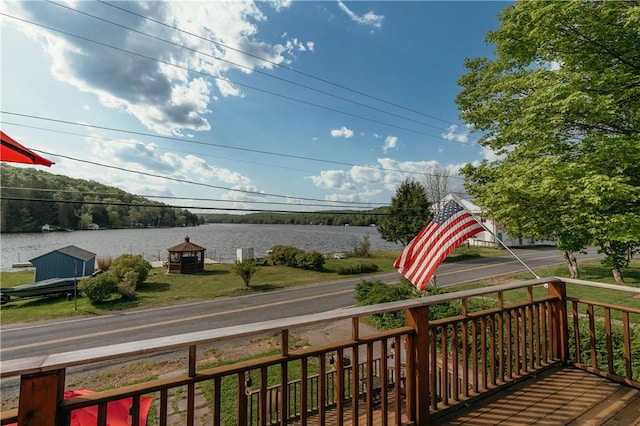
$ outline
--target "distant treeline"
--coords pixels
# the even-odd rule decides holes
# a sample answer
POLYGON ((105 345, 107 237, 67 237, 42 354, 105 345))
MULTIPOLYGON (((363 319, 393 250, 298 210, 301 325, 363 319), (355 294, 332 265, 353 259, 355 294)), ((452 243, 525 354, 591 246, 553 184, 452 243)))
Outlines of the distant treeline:
POLYGON ((387 213, 387 207, 382 207, 365 211, 346 210, 314 212, 312 213, 278 213, 268 212, 252 213, 243 215, 221 214, 201 214, 206 223, 231 223, 254 224, 282 224, 343 226, 347 225, 352 226, 376 226, 382 221, 387 213))
POLYGON ((139 196, 95 182, 54 174, 34 168, 19 168, 0 163, 0 182, 2 186, 0 194, 0 232, 7 233, 30 232, 41 232, 43 225, 49 225, 49 231, 89 229, 96 226, 101 229, 113 229, 139 227, 162 227, 193 226, 205 223, 288 224, 349 226, 377 226, 387 214, 387 207, 382 207, 365 211, 339 210, 305 213, 285 213, 265 212, 240 215, 232 214, 196 214, 139 196))
POLYGON ((0 181, 2 186, 0 208, 0 232, 40 232, 44 225, 49 225, 50 231, 88 229, 97 226, 101 228, 110 228, 195 226, 204 222, 201 217, 186 210, 176 208, 138 196, 92 181, 88 181, 50 173, 33 168, 19 168, 0 163, 0 181))

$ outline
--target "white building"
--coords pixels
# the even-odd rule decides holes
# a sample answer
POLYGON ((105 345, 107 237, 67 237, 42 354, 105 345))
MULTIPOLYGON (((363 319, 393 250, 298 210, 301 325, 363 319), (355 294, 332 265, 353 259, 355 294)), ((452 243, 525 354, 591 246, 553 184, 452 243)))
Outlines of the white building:
POLYGON ((452 199, 459 203, 482 223, 488 230, 478 233, 467 241, 469 245, 482 246, 499 247, 503 245, 495 239, 497 239, 509 247, 519 247, 534 246, 538 245, 543 246, 555 245, 554 241, 546 240, 538 240, 530 237, 510 236, 506 231, 503 226, 489 219, 483 217, 481 208, 470 201, 465 199, 461 199, 449 194, 443 200, 440 204, 440 208, 447 202, 452 199))

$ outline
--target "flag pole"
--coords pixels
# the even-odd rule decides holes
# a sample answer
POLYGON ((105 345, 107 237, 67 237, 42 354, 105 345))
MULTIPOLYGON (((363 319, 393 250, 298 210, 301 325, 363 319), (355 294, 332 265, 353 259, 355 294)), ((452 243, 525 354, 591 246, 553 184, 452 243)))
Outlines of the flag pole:
POLYGON ((541 278, 521 259, 501 240, 483 223, 471 212, 467 209, 459 198, 453 194, 451 194, 455 201, 476 220, 476 222, 480 224, 483 228, 493 236, 494 240, 499 242, 512 256, 516 259, 537 279, 541 278))

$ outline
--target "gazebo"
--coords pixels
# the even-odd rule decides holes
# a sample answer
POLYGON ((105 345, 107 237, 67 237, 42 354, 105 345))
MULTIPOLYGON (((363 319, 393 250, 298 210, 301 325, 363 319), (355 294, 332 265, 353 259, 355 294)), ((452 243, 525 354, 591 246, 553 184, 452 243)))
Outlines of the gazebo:
POLYGON ((168 251, 167 273, 180 274, 184 274, 195 273, 204 271, 204 256, 205 248, 192 243, 187 235, 183 243, 167 249, 168 251))

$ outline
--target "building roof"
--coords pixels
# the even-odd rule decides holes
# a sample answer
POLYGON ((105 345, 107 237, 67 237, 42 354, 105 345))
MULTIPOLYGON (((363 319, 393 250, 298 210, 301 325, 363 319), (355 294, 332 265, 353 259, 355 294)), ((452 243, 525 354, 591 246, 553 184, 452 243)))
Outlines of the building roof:
POLYGON ((473 214, 482 214, 482 209, 476 205, 471 201, 469 199, 465 199, 460 197, 456 197, 452 194, 447 194, 444 198, 440 203, 440 207, 444 206, 448 201, 453 200, 457 202, 465 209, 469 212, 473 214))
POLYGON ((189 236, 186 236, 184 242, 175 246, 168 248, 167 250, 171 252, 183 252, 198 251, 202 251, 206 250, 205 248, 197 245, 190 242, 189 236))
POLYGON ((96 256, 96 254, 83 249, 76 246, 70 245, 71 246, 64 247, 44 254, 36 257, 30 260, 31 262, 40 258, 56 252, 62 253, 74 258, 84 261, 90 260, 96 256))

